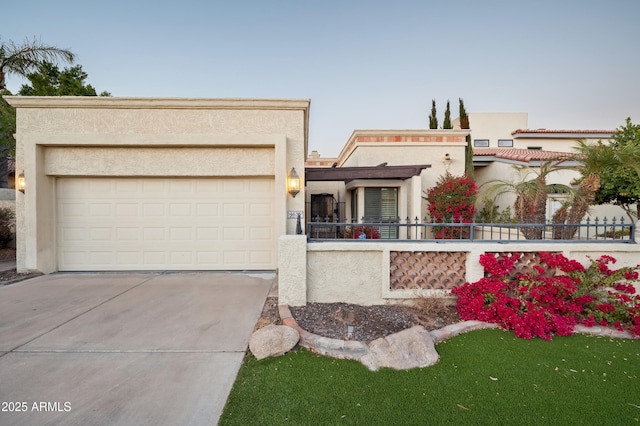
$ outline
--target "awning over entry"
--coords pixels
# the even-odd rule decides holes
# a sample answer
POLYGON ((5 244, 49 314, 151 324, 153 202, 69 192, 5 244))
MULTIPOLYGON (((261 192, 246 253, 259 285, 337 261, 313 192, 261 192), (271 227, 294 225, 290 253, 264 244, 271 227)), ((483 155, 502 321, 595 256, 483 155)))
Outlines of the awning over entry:
POLYGON ((429 165, 414 165, 388 166, 384 163, 379 166, 327 168, 305 168, 305 181, 342 181, 347 182, 358 179, 398 179, 405 180, 415 176, 419 176, 424 169, 432 167, 429 165))

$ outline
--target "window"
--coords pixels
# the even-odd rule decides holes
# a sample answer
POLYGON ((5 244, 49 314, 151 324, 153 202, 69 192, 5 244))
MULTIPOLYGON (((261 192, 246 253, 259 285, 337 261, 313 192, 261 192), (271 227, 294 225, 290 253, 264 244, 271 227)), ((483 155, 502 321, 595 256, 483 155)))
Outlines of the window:
POLYGON ((489 147, 489 140, 487 139, 474 139, 474 147, 489 147))
MULTIPOLYGON (((398 188, 364 188, 364 213, 365 221, 385 222, 396 223, 398 216, 398 188)), ((380 238, 397 238, 398 232, 398 227, 391 227, 381 226, 379 228, 380 238)))
POLYGON ((498 147, 513 147, 513 139, 499 139, 498 142, 498 147))

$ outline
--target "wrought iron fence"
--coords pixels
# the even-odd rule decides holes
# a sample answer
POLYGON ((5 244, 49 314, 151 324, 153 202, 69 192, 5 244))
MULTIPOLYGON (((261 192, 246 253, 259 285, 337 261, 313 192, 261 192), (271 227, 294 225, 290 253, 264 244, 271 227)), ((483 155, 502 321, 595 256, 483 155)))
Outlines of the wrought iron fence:
POLYGON ((503 243, 516 242, 591 242, 614 243, 635 243, 635 224, 625 223, 624 218, 602 219, 587 219, 579 223, 566 224, 546 223, 472 222, 434 221, 427 218, 420 219, 380 218, 363 218, 359 221, 354 218, 349 221, 332 221, 328 218, 316 217, 307 223, 307 235, 309 241, 323 241, 330 240, 347 241, 351 240, 372 241, 380 240, 453 242, 457 241, 468 242, 499 242, 503 243))

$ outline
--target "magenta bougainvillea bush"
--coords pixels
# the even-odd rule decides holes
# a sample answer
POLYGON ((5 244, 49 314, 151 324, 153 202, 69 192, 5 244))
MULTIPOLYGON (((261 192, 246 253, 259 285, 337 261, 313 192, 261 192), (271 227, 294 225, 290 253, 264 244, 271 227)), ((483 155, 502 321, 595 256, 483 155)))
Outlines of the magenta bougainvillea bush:
MULTIPOLYGON (((443 222, 448 223, 469 223, 473 222, 475 211, 475 201, 478 191, 478 189, 474 181, 465 176, 454 176, 448 173, 438 180, 437 185, 428 190, 426 198, 429 204, 428 209, 431 220, 439 223, 443 222)), ((451 239, 469 238, 469 227, 459 226, 434 227, 436 238, 451 239)))
POLYGON ((640 266, 615 269, 611 267, 617 260, 605 254, 596 260, 591 259, 587 267, 560 254, 539 252, 540 265, 534 267, 535 272, 513 276, 514 265, 520 257, 520 253, 500 254, 485 254, 480 257, 480 262, 485 271, 485 277, 474 283, 467 283, 452 290, 457 297, 457 308, 462 320, 479 320, 499 324, 505 329, 513 330, 518 337, 527 338, 538 337, 549 340, 555 335, 565 336, 572 334, 576 324, 610 326, 620 330, 627 330, 634 336, 640 336, 640 299, 633 284, 638 280, 640 266), (553 269, 555 275, 549 273, 553 269))

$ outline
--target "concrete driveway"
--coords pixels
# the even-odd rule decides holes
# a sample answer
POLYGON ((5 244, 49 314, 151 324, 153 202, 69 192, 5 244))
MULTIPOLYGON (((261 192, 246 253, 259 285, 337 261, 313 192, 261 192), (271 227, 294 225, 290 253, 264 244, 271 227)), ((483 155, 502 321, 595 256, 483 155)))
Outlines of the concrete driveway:
POLYGON ((274 280, 274 274, 249 274, 213 273, 147 273, 55 274, 43 276, 0 288, 0 424, 25 425, 64 424, 208 425, 217 423, 245 353, 250 335, 274 280))

